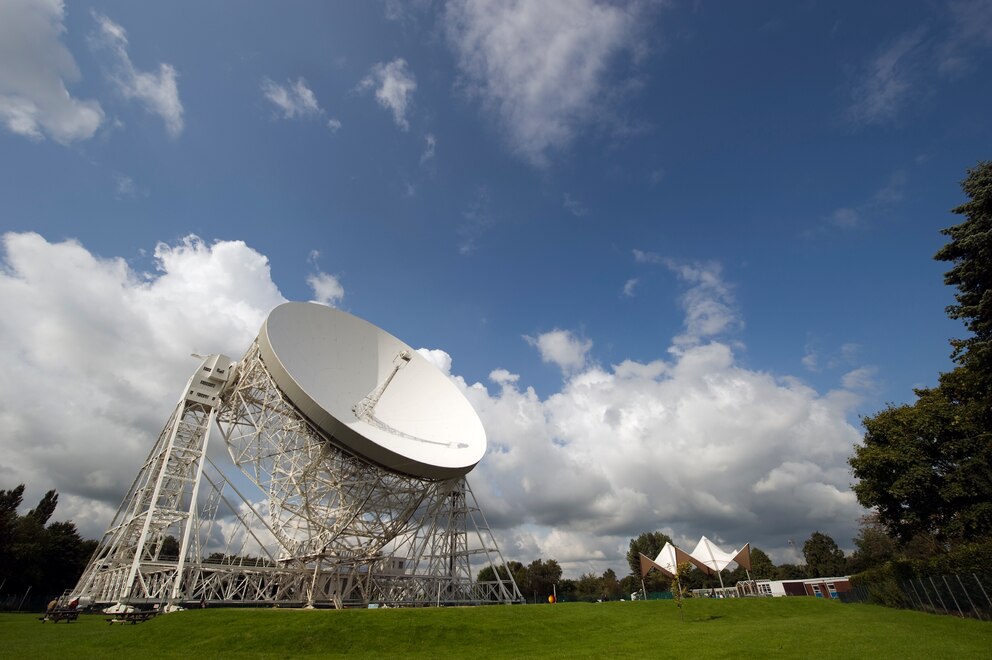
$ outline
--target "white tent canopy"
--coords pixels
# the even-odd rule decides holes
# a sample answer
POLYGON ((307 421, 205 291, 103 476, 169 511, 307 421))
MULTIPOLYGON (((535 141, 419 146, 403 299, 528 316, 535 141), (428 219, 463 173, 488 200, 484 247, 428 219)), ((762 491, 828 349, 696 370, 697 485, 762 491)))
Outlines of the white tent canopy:
POLYGON ((666 573, 673 574, 676 572, 678 564, 677 553, 677 548, 670 543, 666 543, 665 545, 654 560, 654 563, 666 573))
POLYGON ((679 565, 685 563, 694 563, 690 555, 669 542, 665 545, 654 560, 654 565, 667 575, 673 577, 677 571, 679 565))
POLYGON ((717 572, 721 571, 734 561, 739 551, 735 550, 729 553, 724 551, 718 547, 711 541, 707 537, 703 536, 697 544, 694 550, 689 553, 692 558, 707 568, 711 572, 717 572))
POLYGON ((674 577, 680 564, 688 562, 709 575, 715 574, 719 577, 722 586, 722 579, 721 572, 732 562, 750 571, 750 543, 745 544, 740 550, 725 552, 706 537, 704 535, 691 553, 687 553, 669 542, 662 549, 654 560, 642 554, 640 558, 641 573, 643 578, 653 567, 669 577, 674 577))

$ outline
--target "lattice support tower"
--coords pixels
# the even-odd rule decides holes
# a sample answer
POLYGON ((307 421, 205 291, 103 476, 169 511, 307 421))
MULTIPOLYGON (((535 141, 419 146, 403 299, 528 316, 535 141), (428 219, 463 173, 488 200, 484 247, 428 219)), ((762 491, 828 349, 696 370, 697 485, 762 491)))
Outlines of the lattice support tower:
POLYGON ((96 603, 125 603, 135 605, 276 604, 308 606, 474 604, 523 602, 519 589, 512 579, 480 584, 471 576, 483 566, 502 567, 505 563, 465 477, 435 480, 402 474, 381 467, 356 454, 308 420, 278 388, 261 357, 256 342, 238 365, 220 354, 202 360, 72 594, 96 603), (207 454, 212 428, 219 429, 233 467, 220 465, 207 454))

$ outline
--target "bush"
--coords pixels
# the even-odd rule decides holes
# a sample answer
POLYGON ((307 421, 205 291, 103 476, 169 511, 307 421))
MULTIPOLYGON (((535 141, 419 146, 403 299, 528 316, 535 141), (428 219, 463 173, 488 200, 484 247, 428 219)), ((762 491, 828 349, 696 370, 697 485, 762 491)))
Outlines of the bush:
POLYGON ((932 558, 927 563, 927 575, 918 574, 917 577, 944 575, 966 575, 987 573, 992 565, 992 538, 959 545, 949 552, 932 558))
POLYGON ((918 563, 905 560, 892 560, 881 565, 851 576, 851 585, 856 588, 862 587, 867 590, 870 602, 890 607, 903 608, 910 604, 901 586, 903 581, 914 578, 919 567, 918 563))

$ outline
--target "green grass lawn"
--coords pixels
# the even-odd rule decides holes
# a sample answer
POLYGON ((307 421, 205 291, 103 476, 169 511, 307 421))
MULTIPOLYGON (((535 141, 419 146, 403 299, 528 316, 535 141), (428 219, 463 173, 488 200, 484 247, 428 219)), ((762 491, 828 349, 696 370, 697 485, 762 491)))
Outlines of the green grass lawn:
POLYGON ((246 657, 285 658, 343 656, 354 657, 401 658, 643 657, 924 658, 992 658, 992 623, 863 605, 850 605, 808 598, 692 600, 686 601, 684 624, 673 601, 478 607, 331 611, 207 609, 179 612, 134 625, 108 625, 105 615, 84 615, 75 623, 41 624, 35 614, 0 614, 0 657, 7 658, 213 658, 246 657))

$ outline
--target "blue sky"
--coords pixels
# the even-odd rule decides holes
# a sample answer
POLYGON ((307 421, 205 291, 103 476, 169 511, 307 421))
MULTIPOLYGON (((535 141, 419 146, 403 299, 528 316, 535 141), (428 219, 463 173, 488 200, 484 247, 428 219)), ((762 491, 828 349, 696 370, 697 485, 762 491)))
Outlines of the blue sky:
POLYGON ((620 567, 627 538, 647 529, 665 529, 691 547, 701 533, 736 546, 749 540, 782 561, 792 559, 787 541, 825 530, 849 549, 859 514, 844 461, 859 436, 858 417, 911 397, 950 366, 947 341, 964 330, 943 315, 953 293, 941 283, 946 264, 933 262, 967 168, 990 155, 992 7, 989 2, 467 2, 132 3, 8 0, 0 8, 0 227, 5 233, 0 291, 3 301, 5 451, 14 458, 0 470, 0 483, 60 488, 65 513, 93 536, 101 531, 186 377, 188 351, 243 353, 268 309, 282 300, 321 300, 367 319, 433 354, 470 395, 489 431, 491 452, 470 479, 512 558, 558 557, 570 574, 620 567), (115 391, 110 400, 94 402, 93 390, 115 391), (127 434, 125 453, 106 440, 127 434), (126 363, 145 365, 141 384, 126 363), (46 406, 56 390, 59 414, 46 406))

